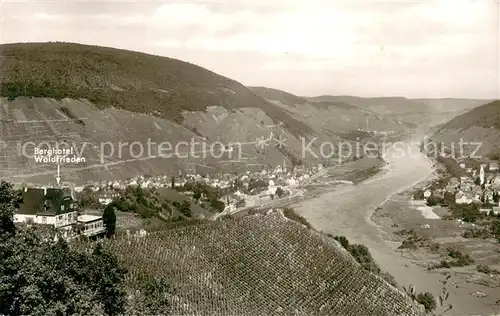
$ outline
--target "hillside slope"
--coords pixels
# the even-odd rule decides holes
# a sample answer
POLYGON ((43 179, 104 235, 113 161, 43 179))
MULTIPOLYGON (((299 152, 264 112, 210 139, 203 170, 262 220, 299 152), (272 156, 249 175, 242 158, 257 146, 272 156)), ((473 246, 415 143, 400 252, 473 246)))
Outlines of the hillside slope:
POLYGON ((81 164, 61 164, 62 181, 80 184, 90 181, 125 179, 139 175, 177 175, 178 170, 193 171, 200 173, 231 172, 253 170, 260 170, 262 166, 282 164, 285 158, 290 167, 293 157, 300 159, 301 142, 284 127, 273 125, 273 121, 260 109, 244 108, 231 111, 218 107, 209 107, 206 112, 184 112, 184 125, 162 118, 115 108, 99 109, 92 103, 86 100, 38 98, 19 97, 11 101, 0 97, 0 144, 0 177, 15 183, 55 184, 56 164, 36 162, 32 157, 35 148, 68 144, 87 160, 81 164), (270 133, 287 138, 287 147, 292 156, 283 153, 271 143, 261 151, 255 143, 257 137, 268 138, 270 133), (234 152, 221 153, 221 143, 232 147, 234 152), (221 113, 227 116, 223 121, 215 120, 221 113), (162 142, 164 150, 160 152, 162 142))
POLYGON ((232 220, 211 222, 205 225, 154 233, 142 238, 127 238, 105 241, 105 245, 119 256, 130 269, 127 285, 132 293, 138 281, 166 278, 172 286, 172 292, 168 299, 171 306, 170 315, 305 315, 382 316, 404 315, 411 316, 424 315, 407 295, 390 285, 381 278, 365 270, 345 251, 337 244, 284 217, 281 213, 276 212, 266 215, 255 215, 232 220))
POLYGON ((298 136, 313 132, 311 128, 292 118, 285 112, 273 106, 239 83, 193 64, 170 58, 112 48, 68 43, 24 43, 0 45, 0 90, 1 96, 13 98, 19 96, 80 99, 84 98, 95 104, 99 109, 114 107, 140 113, 151 114, 182 123, 182 111, 203 111, 209 106, 221 106, 228 109, 251 107, 260 109, 273 119, 274 123, 283 122, 289 130, 298 136))
POLYGON ((359 135, 358 129, 399 133, 416 126, 413 124, 399 121, 352 103, 347 102, 326 97, 310 98, 304 98, 282 91, 274 89, 261 87, 249 87, 253 92, 272 103, 292 113, 294 117, 312 126, 317 126, 330 135, 337 135, 343 138, 350 139, 349 135, 359 135))
POLYGON ((467 112, 478 106, 491 102, 494 100, 472 99, 444 98, 439 99, 414 99, 417 101, 423 103, 427 105, 431 108, 432 112, 431 123, 432 126, 439 125, 447 122, 454 118, 454 117, 467 112))
MULTIPOLYGON (((443 144, 450 147, 454 144, 457 146, 461 140, 464 142, 469 142, 480 143, 481 145, 475 155, 478 156, 485 156, 494 153, 500 152, 500 101, 497 100, 477 107, 469 111, 454 118, 450 121, 440 127, 431 137, 432 140, 443 144)), ((464 145, 464 155, 470 154, 476 149, 476 145, 464 145)))
POLYGON ((188 169, 200 172, 231 172, 281 164, 285 161, 290 166, 315 157, 302 158, 302 141, 313 138, 318 140, 312 147, 317 149, 321 141, 332 139, 320 130, 295 117, 289 111, 267 101, 239 83, 192 64, 169 58, 111 48, 65 43, 27 43, 0 45, 0 99, 1 141, 7 145, 0 148, 0 175, 14 182, 23 181, 29 183, 45 184, 54 180, 54 165, 37 163, 19 154, 18 146, 28 142, 53 144, 66 140, 80 150, 85 145, 87 162, 82 165, 63 166, 65 180, 74 183, 96 180, 122 179, 142 174, 177 174, 178 169, 188 169), (156 153, 130 154, 129 150, 132 143, 137 142, 145 147, 149 140, 157 144, 168 142, 171 146, 192 140, 209 144, 233 144, 241 149, 234 153, 215 157, 205 151, 203 157, 169 158, 155 157, 156 153), (107 141, 115 145, 115 153, 103 162, 99 150, 107 141), (258 138, 272 139, 265 148, 256 148, 258 138), (275 141, 278 137, 286 139, 286 148, 276 148, 275 141), (119 143, 127 143, 124 154, 116 154, 119 143))

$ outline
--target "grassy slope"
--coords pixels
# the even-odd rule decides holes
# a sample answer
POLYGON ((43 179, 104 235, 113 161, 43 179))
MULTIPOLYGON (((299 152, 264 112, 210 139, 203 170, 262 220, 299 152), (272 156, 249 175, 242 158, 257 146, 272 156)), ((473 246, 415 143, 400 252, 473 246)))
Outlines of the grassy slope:
POLYGON ((239 83, 198 66, 170 58, 111 48, 67 43, 31 43, 27 44, 6 44, 0 46, 0 54, 3 58, 0 67, 0 96, 21 96, 64 98, 85 98, 102 108, 115 107, 142 113, 150 113, 180 122, 182 118, 181 111, 204 111, 207 106, 221 105, 229 109, 247 107, 253 107, 261 109, 275 121, 283 121, 288 129, 295 134, 302 135, 313 132, 310 127, 294 119, 284 111, 267 102, 239 83))
POLYGON ((474 126, 479 127, 500 129, 500 101, 498 100, 480 106, 469 111, 456 117, 447 123, 443 125, 441 129, 466 129, 474 126))
POLYGON ((211 222, 201 225, 155 233, 143 238, 106 241, 105 245, 115 251, 129 268, 128 286, 131 291, 145 279, 168 278, 174 289, 171 300, 173 315, 343 315, 347 316, 362 315, 421 315, 406 295, 392 287, 380 278, 365 270, 335 244, 327 241, 301 225, 286 219, 280 214, 274 213, 266 216, 258 215, 227 221, 211 222))
MULTIPOLYGON (((443 143, 450 148, 454 145, 457 150, 460 150, 459 144, 461 140, 469 144, 463 145, 464 155, 473 154, 477 157, 481 156, 483 157, 491 154, 500 152, 500 101, 494 101, 480 106, 469 111, 454 118, 445 124, 442 125, 436 130, 431 139, 439 143, 443 143), (478 148, 479 143, 481 144, 478 148)), ((454 154, 460 155, 458 151, 454 154)))
POLYGON ((432 110, 433 114, 430 120, 430 124, 433 126, 444 124, 451 120, 455 117, 459 115, 467 112, 474 108, 487 103, 488 103, 494 100, 471 99, 443 98, 439 99, 414 99, 417 101, 427 104, 432 110))

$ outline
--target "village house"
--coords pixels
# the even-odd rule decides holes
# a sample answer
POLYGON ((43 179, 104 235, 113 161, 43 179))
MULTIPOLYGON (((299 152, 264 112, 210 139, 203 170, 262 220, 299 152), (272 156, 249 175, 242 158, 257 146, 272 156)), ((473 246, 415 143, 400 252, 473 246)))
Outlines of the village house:
POLYGON ((485 188, 482 195, 484 203, 493 203, 494 193, 494 191, 489 188, 485 188))
POLYGON ((103 223, 102 216, 90 215, 85 214, 77 217, 77 222, 82 225, 82 234, 83 234, 88 237, 93 237, 97 236, 104 235, 105 231, 105 228, 103 223))
POLYGON ((424 194, 424 199, 427 200, 432 194, 432 193, 428 188, 426 191, 425 189, 423 196, 424 194))
POLYGON ((458 204, 471 204, 473 201, 473 197, 472 193, 468 192, 467 193, 460 191, 455 194, 455 203, 458 204))
POLYGON ((494 189, 500 189, 500 177, 498 176, 493 177, 490 182, 490 186, 494 189))
POLYGON ((495 171, 499 170, 499 166, 498 163, 494 162, 491 162, 489 165, 489 171, 492 172, 490 171, 495 171))
POLYGON ((58 229, 64 230, 64 236, 69 237, 74 224, 77 222, 77 206, 72 191, 67 188, 63 189, 49 188, 25 188, 22 194, 23 201, 14 214, 14 221, 19 223, 34 224, 51 225, 58 229))
POLYGON ((497 207, 489 208, 483 208, 479 209, 479 213, 480 212, 487 215, 493 214, 494 215, 499 215, 500 213, 500 207, 496 206, 497 207))

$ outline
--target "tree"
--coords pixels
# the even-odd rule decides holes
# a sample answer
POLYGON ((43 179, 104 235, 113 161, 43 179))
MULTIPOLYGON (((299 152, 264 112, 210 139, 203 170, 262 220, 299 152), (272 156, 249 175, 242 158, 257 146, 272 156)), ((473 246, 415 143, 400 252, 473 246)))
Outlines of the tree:
POLYGON ((225 203, 215 198, 211 200, 211 206, 218 211, 221 212, 223 211, 225 207, 225 203))
POLYGON ((103 216, 103 223, 106 230, 106 236, 109 238, 115 235, 116 227, 116 219, 115 208, 113 203, 107 205, 104 211, 103 216))
POLYGON ((443 204, 447 205, 445 206, 450 206, 454 204, 455 202, 455 194, 452 192, 448 192, 448 191, 444 193, 443 204))
POLYGON ((422 304, 425 308, 426 312, 430 312, 437 308, 437 304, 436 300, 433 295, 433 294, 429 292, 424 292, 426 293, 419 293, 417 294, 415 299, 418 303, 422 304))
POLYGON ((498 238, 500 237, 500 219, 497 219, 490 224, 490 228, 491 234, 498 238))
POLYGON ((349 243, 348 239, 344 236, 335 236, 334 239, 338 241, 342 246, 344 249, 348 250, 349 248, 349 243))
POLYGON ((190 217, 192 216, 191 211, 191 203, 187 199, 183 201, 180 203, 177 201, 176 201, 172 203, 175 208, 182 214, 186 217, 190 217))
POLYGON ((276 196, 277 195, 280 199, 284 193, 283 189, 280 187, 278 187, 275 192, 276 196))
POLYGON ((437 205, 441 203, 441 199, 435 195, 428 196, 426 204, 429 206, 433 206, 437 205))
POLYGON ((15 225, 13 221, 13 217, 16 207, 18 206, 22 199, 19 194, 17 194, 13 191, 13 187, 11 184, 1 180, 0 185, 0 242, 5 238, 11 237, 15 234, 16 230, 15 225))
POLYGON ((202 192, 200 189, 196 188, 195 188, 193 192, 193 198, 197 201, 201 198, 202 192))
POLYGON ((160 279, 148 280, 143 282, 134 300, 134 310, 143 315, 164 315, 169 312, 171 305, 169 298, 174 292, 174 291, 170 283, 166 279, 162 278, 160 279))
POLYGON ((90 254, 71 249, 63 239, 53 242, 54 231, 42 226, 27 227, 21 224, 18 228, 14 225, 12 216, 13 206, 19 200, 10 185, 2 182, 0 186, 0 206, 1 216, 0 235, 2 239, 0 243, 0 314, 16 316, 25 315, 35 316, 50 315, 83 315, 96 316, 100 315, 115 316, 121 314, 125 311, 125 293, 123 289, 123 283, 126 272, 111 253, 99 246, 90 254))

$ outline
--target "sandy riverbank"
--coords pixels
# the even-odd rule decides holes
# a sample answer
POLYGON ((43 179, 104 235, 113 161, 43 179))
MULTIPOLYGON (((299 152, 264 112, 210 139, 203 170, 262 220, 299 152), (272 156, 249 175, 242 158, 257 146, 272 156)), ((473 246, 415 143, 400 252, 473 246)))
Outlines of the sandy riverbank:
MULTIPOLYGON (((393 249, 393 257, 404 258, 411 264, 413 272, 408 277, 408 281, 417 284, 416 276, 424 274, 437 278, 439 273, 450 273, 452 276, 450 280, 451 284, 448 288, 450 295, 449 303, 454 305, 454 309, 446 315, 493 315, 498 311, 500 315, 500 305, 496 304, 500 297, 500 278, 478 272, 476 268, 478 264, 484 264, 496 269, 500 268, 500 245, 495 242, 476 240, 469 240, 459 237, 463 228, 459 227, 456 221, 448 221, 440 219, 440 215, 446 215, 447 211, 438 207, 426 207, 424 201, 413 201, 411 192, 415 188, 423 188, 439 176, 434 171, 428 177, 412 186, 392 195, 385 201, 372 213, 370 221, 379 228, 386 243, 399 246, 406 237, 398 236, 396 232, 404 230, 414 230, 418 235, 438 244, 444 253, 447 247, 457 247, 461 250, 472 255, 476 262, 468 267, 450 269, 428 272, 425 267, 433 262, 440 261, 443 254, 439 251, 435 252, 428 249, 406 250, 393 249), (422 207, 433 214, 426 215, 422 207), (487 297, 475 297, 481 292, 487 297), (490 260, 496 256, 499 260, 490 260), (413 282, 411 276, 415 277, 413 282)), ((425 289, 437 296, 441 288, 438 284, 432 284, 425 289)), ((417 286, 417 291, 423 290, 417 286)), ((381 261, 380 266, 385 267, 381 261)))

